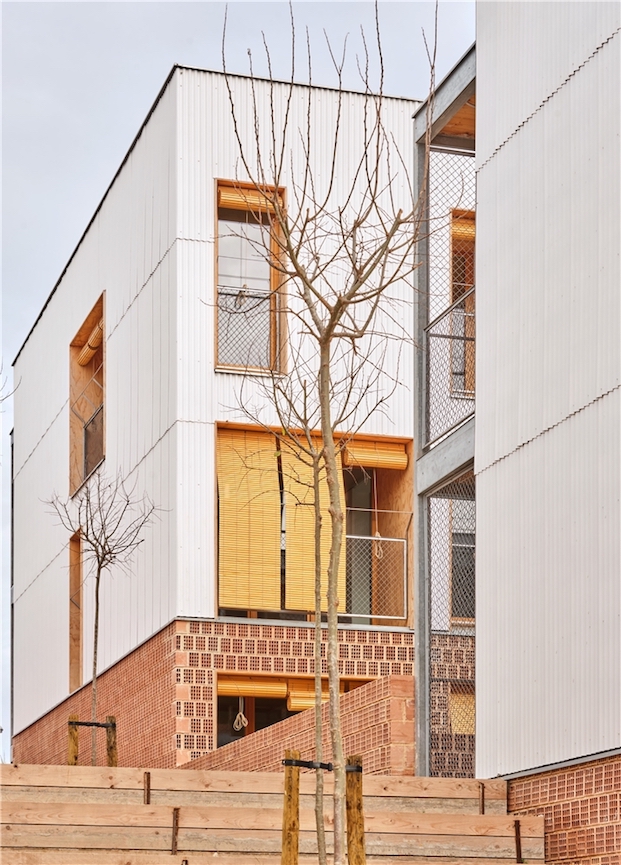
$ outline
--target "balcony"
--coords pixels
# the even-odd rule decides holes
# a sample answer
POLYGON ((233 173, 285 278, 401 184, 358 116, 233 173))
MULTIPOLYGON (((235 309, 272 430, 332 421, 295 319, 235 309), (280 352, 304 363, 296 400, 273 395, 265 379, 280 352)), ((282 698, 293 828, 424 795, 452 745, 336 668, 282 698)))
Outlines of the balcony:
POLYGON ((435 443, 474 414, 475 406, 475 289, 472 288, 461 296, 451 306, 432 321, 425 330, 426 384, 426 416, 425 420, 426 446, 435 443))

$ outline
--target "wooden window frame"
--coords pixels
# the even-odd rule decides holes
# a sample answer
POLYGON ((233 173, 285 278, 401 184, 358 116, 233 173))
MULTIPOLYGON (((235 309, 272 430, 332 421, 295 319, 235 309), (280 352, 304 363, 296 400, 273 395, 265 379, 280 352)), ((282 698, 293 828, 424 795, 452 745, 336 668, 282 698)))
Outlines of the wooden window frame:
POLYGON ((282 373, 286 372, 286 343, 287 339, 286 318, 286 299, 281 274, 276 268, 270 265, 270 306, 269 363, 265 366, 253 366, 245 364, 236 364, 219 360, 219 331, 220 291, 218 245, 220 217, 220 211, 224 209, 248 214, 258 222, 260 217, 269 219, 267 229, 270 233, 270 254, 273 261, 277 261, 281 255, 278 239, 278 226, 274 214, 273 200, 277 197, 280 204, 284 206, 284 189, 280 188, 266 187, 265 195, 253 184, 220 179, 216 181, 215 282, 216 293, 215 312, 215 370, 239 372, 282 373))
POLYGON ((88 478, 101 464, 105 458, 105 354, 106 350, 105 329, 104 295, 102 294, 84 321, 69 347, 70 383, 69 406, 70 410, 69 423, 69 480, 70 494, 74 495, 88 478), (101 432, 101 457, 88 466, 86 450, 87 430, 97 418, 101 432))
MULTIPOLYGON (((452 210, 451 214, 450 233, 450 269, 451 291, 450 299, 451 305, 456 303, 465 295, 463 316, 463 334, 458 334, 465 338, 462 345, 463 353, 464 378, 463 387, 455 387, 453 367, 455 349, 451 341, 450 376, 450 389, 453 396, 471 399, 475 392, 475 297, 472 291, 475 285, 475 244, 476 240, 475 211, 469 210, 452 210), (456 258, 457 254, 466 256, 465 277, 461 282, 456 282, 456 258)), ((453 331, 453 322, 451 318, 451 334, 453 331)))

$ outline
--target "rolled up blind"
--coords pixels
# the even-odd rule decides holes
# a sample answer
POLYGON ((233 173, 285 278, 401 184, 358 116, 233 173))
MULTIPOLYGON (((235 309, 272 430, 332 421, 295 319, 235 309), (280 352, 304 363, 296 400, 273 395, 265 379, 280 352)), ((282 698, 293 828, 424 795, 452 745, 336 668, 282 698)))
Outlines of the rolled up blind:
POLYGON ((368 468, 379 468, 405 470, 408 465, 408 458, 404 443, 373 441, 355 440, 348 443, 344 451, 343 462, 345 466, 360 466, 368 468))

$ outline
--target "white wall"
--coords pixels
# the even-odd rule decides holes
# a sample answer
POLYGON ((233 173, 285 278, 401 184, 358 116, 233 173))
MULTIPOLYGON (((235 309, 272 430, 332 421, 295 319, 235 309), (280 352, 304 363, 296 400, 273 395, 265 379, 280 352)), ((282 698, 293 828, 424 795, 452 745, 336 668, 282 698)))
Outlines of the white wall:
MULTIPOLYGON (((216 180, 247 180, 239 155, 225 79, 219 74, 183 69, 176 74, 179 97, 179 172, 178 311, 178 414, 183 444, 179 457, 179 503, 183 502, 187 519, 179 528, 179 614, 214 616, 216 588, 215 460, 216 424, 222 421, 277 424, 277 416, 264 389, 270 379, 255 379, 233 372, 215 371, 215 329, 216 287, 215 235, 217 231, 216 180)), ((387 378, 399 381, 384 410, 373 415, 362 428, 367 433, 409 437, 413 436, 413 358, 411 341, 400 338, 387 341, 384 363, 387 378)), ((350 186, 353 167, 361 157, 363 97, 344 93, 343 138, 332 201, 342 203, 350 186)), ((312 95, 313 170, 320 183, 325 183, 332 157, 331 140, 337 105, 335 92, 318 88, 312 95)), ((294 208, 294 181, 302 176, 304 158, 298 133, 306 127, 308 89, 300 86, 294 90, 283 180, 290 208, 294 208)), ((412 114, 416 103, 388 99, 384 104, 386 129, 409 164, 413 150, 412 114)), ((413 293, 410 285, 397 285, 391 293, 394 301, 377 328, 399 336, 413 332, 413 293)), ((251 82, 246 78, 230 77, 238 119, 251 158, 255 151, 251 107, 251 82)), ((259 115, 266 120, 270 114, 270 88, 266 82, 254 82, 259 115)), ((274 85, 276 122, 280 123, 287 93, 286 85, 274 85)), ((403 176, 394 189, 404 208, 412 207, 403 176)), ((297 344, 300 327, 294 316, 289 317, 291 343, 297 344)), ((269 127, 264 125, 261 132, 264 155, 269 153, 269 127)), ((302 352, 310 357, 308 342, 302 352)), ((290 292, 289 305, 296 303, 290 292)))
MULTIPOLYGON (((108 666, 172 618, 175 607, 170 583, 174 579, 175 499, 169 471, 174 445, 170 440, 175 408, 174 352, 176 342, 174 305, 171 300, 176 270, 173 253, 176 212, 175 179, 175 92, 169 88, 159 103, 70 262, 38 324, 24 346, 16 364, 14 482, 15 505, 14 586, 15 694, 14 731, 18 732, 67 695, 69 672, 68 645, 68 534, 42 502, 56 493, 63 499, 69 495, 69 344, 99 297, 105 291, 106 377, 106 473, 113 477, 120 471, 136 484, 136 495, 146 492, 161 510, 127 576, 118 569, 111 573, 102 594, 100 670, 108 666)), ((84 589, 84 679, 88 681, 91 653, 93 580, 87 578, 84 589)))
POLYGON ((475 469, 477 478, 477 776, 486 778, 621 747, 621 612, 619 535, 621 328, 619 250, 619 74, 620 62, 619 5, 610 3, 483 3, 478 6, 477 73, 477 369, 475 469))

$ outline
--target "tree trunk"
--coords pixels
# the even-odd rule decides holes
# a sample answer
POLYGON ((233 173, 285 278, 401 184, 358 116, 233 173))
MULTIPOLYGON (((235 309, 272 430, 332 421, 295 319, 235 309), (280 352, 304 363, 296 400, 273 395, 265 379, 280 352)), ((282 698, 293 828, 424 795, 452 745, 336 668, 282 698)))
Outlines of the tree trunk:
POLYGON ((324 460, 329 497, 332 534, 328 568, 328 664, 330 729, 334 769, 334 865, 345 865, 345 770, 339 700, 340 694, 338 660, 338 579, 343 530, 344 516, 341 501, 335 445, 331 421, 330 390, 330 337, 320 341, 319 394, 324 460))
MULTIPOLYGON (((315 536, 315 641, 314 645, 315 661, 315 750, 317 762, 323 762, 322 731, 322 703, 321 610, 321 537, 322 519, 320 503, 320 480, 319 476, 320 468, 319 456, 313 452, 313 469, 315 536)), ((316 822, 318 857, 319 865, 327 865, 324 817, 324 769, 316 769, 315 817, 316 822)))
MULTIPOLYGON (((93 659, 92 682, 91 719, 95 723, 97 720, 97 666, 98 644, 99 616, 99 595, 101 572, 101 568, 98 564, 96 575, 95 586, 94 634, 93 635, 93 659)), ((96 767, 97 727, 91 727, 91 765, 96 767)))

